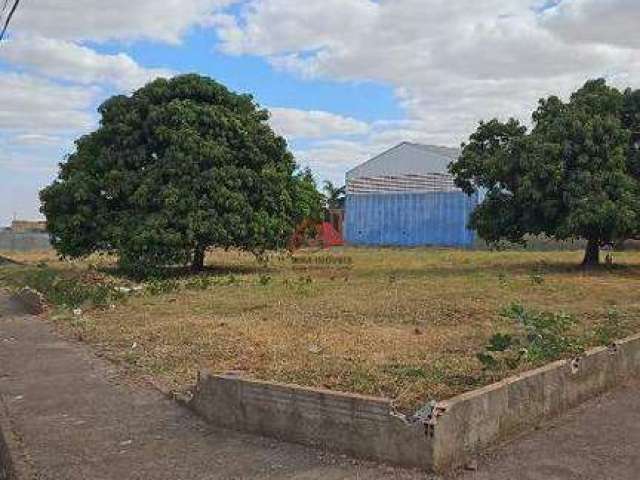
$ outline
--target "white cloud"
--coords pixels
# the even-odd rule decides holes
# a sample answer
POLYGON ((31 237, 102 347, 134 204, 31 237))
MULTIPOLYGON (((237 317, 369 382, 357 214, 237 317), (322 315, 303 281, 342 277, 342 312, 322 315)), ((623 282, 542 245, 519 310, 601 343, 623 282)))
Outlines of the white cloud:
POLYGON ((195 25, 205 25, 211 22, 214 13, 218 8, 231 4, 232 0, 111 0, 107 2, 103 0, 40 0, 21 2, 19 10, 15 14, 11 29, 15 32, 29 33, 58 39, 103 41, 108 40, 130 40, 147 39, 173 43, 178 43, 189 28, 195 25))
POLYGON ((332 140, 320 142, 308 148, 294 149, 294 154, 298 162, 305 167, 310 167, 313 171, 321 174, 321 178, 328 179, 339 185, 344 184, 344 175, 346 170, 360 163, 373 156, 374 150, 368 142, 348 141, 342 141, 332 140))
POLYGON ((636 0, 582 0, 562 1, 559 7, 548 9, 540 0, 385 0, 329 0, 322 2, 300 2, 292 0, 250 0, 235 18, 228 14, 215 20, 222 50, 229 53, 261 55, 277 67, 306 77, 348 81, 370 80, 392 86, 408 117, 403 125, 378 125, 351 146, 311 145, 297 153, 310 163, 335 173, 337 164, 345 169, 374 148, 383 149, 403 139, 454 146, 465 140, 482 118, 515 116, 527 122, 538 98, 552 94, 566 95, 590 78, 604 76, 618 84, 640 85, 640 36, 637 31, 640 2, 636 0))
POLYGON ((575 0, 561 2, 559 5, 545 13, 543 24, 552 31, 568 41, 575 43, 589 42, 618 45, 624 47, 640 48, 640 34, 638 30, 640 23, 640 2, 636 0, 575 0))
POLYGON ((307 77, 350 82, 371 81, 391 86, 407 115, 403 121, 366 123, 350 117, 322 111, 305 111, 292 108, 273 108, 272 126, 296 143, 298 159, 336 180, 349 167, 403 140, 455 146, 467 137, 481 118, 515 116, 526 120, 539 97, 551 94, 565 95, 591 77, 605 76, 618 85, 640 86, 640 0, 564 0, 550 9, 546 0, 338 0, 309 1, 291 0, 113 0, 106 5, 102 0, 43 0, 21 3, 11 28, 11 41, 0 47, 0 57, 28 73, 0 73, 0 127, 13 136, 9 144, 20 150, 34 144, 54 146, 57 138, 67 139, 95 126, 94 106, 110 90, 127 91, 168 70, 144 67, 128 54, 99 54, 87 42, 150 40, 178 44, 191 27, 214 26, 221 40, 220 50, 237 55, 259 55, 278 68, 307 77), (237 2, 236 10, 224 8, 237 2))
POLYGON ((173 73, 165 69, 147 68, 125 53, 100 54, 88 43, 148 41, 179 44, 190 28, 209 25, 219 8, 230 4, 235 0, 110 0, 40 0, 21 2, 11 24, 7 40, 0 45, 0 60, 11 64, 11 70, 0 69, 0 206, 0 218, 15 210, 22 215, 33 215, 37 210, 37 190, 49 181, 57 169, 56 165, 72 148, 72 139, 93 129, 97 123, 96 105, 112 93, 125 92, 138 87, 156 76, 164 76, 173 73))
POLYGON ((369 126, 364 122, 359 121, 353 118, 342 116, 324 111, 309 110, 311 111, 289 108, 280 108, 274 107, 269 109, 271 113, 270 123, 278 133, 290 139, 311 139, 324 138, 332 136, 344 136, 364 134, 369 130, 369 126))
POLYGON ((11 139, 11 143, 15 145, 22 145, 26 146, 37 145, 56 145, 60 144, 63 140, 62 138, 57 136, 44 134, 34 133, 24 133, 16 136, 11 139))
POLYGON ((40 134, 48 134, 81 130, 85 130, 95 124, 95 117, 89 110, 95 103, 98 89, 84 87, 63 85, 26 74, 10 73, 0 73, 0 129, 21 133, 40 134))
POLYGON ((128 90, 141 86, 150 80, 159 76, 171 76, 172 72, 166 69, 151 69, 143 68, 129 56, 123 53, 111 55, 100 54, 89 48, 67 41, 37 36, 23 36, 7 41, 0 50, 0 58, 15 64, 28 67, 48 76, 82 84, 93 84, 100 83, 113 85, 120 89, 128 90))
POLYGON ((315 50, 331 46, 340 47, 343 37, 351 32, 357 32, 372 26, 378 9, 376 4, 368 0, 324 0, 320 2, 314 1, 268 0, 246 2, 239 19, 226 14, 215 17, 214 24, 218 26, 224 50, 234 54, 249 53, 263 55, 272 55, 289 51, 294 52, 315 50))

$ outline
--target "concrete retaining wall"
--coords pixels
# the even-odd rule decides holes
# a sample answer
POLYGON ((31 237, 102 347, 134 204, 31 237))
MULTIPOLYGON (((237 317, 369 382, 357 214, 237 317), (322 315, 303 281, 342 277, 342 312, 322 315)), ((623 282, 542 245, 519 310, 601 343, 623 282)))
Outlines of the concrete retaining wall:
POLYGON ((434 404, 412 417, 408 417, 395 413, 389 400, 257 381, 231 376, 219 376, 201 373, 191 406, 210 421, 222 426, 347 453, 359 457, 440 472, 463 463, 479 450, 563 412, 633 376, 640 374, 640 334, 621 341, 609 348, 595 348, 579 359, 560 361, 504 380, 495 384, 434 404))
POLYGON ((573 360, 559 361, 546 366, 453 398, 440 404, 445 413, 436 427, 436 440, 434 464, 443 467, 461 464, 470 455, 493 443, 566 411, 592 397, 622 383, 625 379, 640 374, 640 334, 618 342, 610 348, 597 348, 590 351, 584 356, 573 360))
POLYGON ((342 452, 359 457, 406 465, 416 465, 426 469, 431 467, 431 442, 422 423, 410 423, 404 416, 393 414, 390 400, 245 379, 230 375, 218 376, 201 372, 191 407, 213 423, 225 427, 342 452))

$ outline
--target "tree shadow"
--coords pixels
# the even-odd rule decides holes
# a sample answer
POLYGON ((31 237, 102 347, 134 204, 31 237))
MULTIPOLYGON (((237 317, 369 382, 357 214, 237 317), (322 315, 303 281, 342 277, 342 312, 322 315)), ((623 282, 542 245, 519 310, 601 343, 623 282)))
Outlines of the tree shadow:
POLYGON ((574 262, 562 262, 526 261, 525 262, 504 264, 459 264, 448 266, 422 267, 395 269, 387 272, 400 278, 404 276, 424 276, 451 277, 470 276, 479 274, 512 275, 550 274, 554 275, 603 277, 612 275, 626 277, 640 277, 640 265, 632 264, 618 264, 608 265, 604 264, 586 267, 574 262))
POLYGON ((268 266, 259 264, 251 266, 247 265, 206 265, 201 271, 194 271, 188 266, 165 266, 154 269, 151 273, 144 275, 133 273, 118 266, 104 266, 97 269, 99 272, 112 276, 133 281, 137 281, 153 279, 160 280, 177 280, 190 279, 198 277, 221 277, 233 275, 245 275, 270 273, 274 270, 268 266))

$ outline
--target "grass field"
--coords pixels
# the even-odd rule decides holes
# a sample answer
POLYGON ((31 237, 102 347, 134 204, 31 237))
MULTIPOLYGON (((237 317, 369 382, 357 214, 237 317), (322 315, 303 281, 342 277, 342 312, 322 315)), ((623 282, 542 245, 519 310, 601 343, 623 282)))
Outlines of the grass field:
POLYGON ((236 252, 213 252, 208 256, 209 271, 197 277, 183 276, 149 282, 143 290, 111 295, 93 287, 104 285, 135 286, 111 270, 107 261, 96 259, 75 263, 58 262, 51 253, 5 254, 25 265, 0 265, 0 281, 9 287, 41 282, 50 271, 63 278, 79 278, 64 290, 56 279, 52 288, 55 304, 68 304, 49 313, 51 320, 67 333, 95 346, 106 357, 126 365, 135 375, 150 375, 168 388, 179 389, 193 383, 199 367, 219 371, 240 371, 257 378, 391 397, 403 408, 411 409, 431 398, 441 399, 490 382, 518 370, 529 368, 544 360, 529 361, 507 368, 485 370, 477 356, 495 333, 515 334, 523 327, 503 312, 515 303, 533 311, 565 313, 575 320, 568 335, 585 347, 640 330, 640 252, 616 253, 615 267, 583 272, 578 266, 583 252, 471 251, 428 249, 365 249, 347 248, 330 251, 310 251, 273 257, 265 266, 251 256, 236 252), (82 313, 71 311, 82 302, 82 313), (81 285, 88 285, 94 289, 84 293, 81 285))

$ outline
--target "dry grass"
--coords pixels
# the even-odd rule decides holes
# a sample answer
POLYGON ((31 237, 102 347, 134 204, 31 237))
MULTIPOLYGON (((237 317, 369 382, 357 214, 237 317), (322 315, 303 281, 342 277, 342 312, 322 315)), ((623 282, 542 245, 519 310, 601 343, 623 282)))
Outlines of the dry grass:
MULTIPOLYGON (((214 252, 208 257, 210 285, 205 289, 197 288, 189 277, 178 280, 183 287, 166 293, 133 295, 125 302, 107 310, 88 309, 79 317, 63 311, 54 313, 51 318, 66 331, 96 346, 111 358, 131 366, 134 372, 148 374, 175 389, 192 383, 199 367, 218 371, 239 370, 258 378, 392 397, 403 407, 413 407, 429 398, 445 398, 491 380, 475 357, 492 334, 509 331, 514 326, 498 312, 515 301, 533 309, 570 312, 578 321, 578 334, 586 336, 614 310, 625 319, 625 329, 639 330, 640 252, 617 253, 616 268, 584 272, 577 267, 582 252, 500 252, 418 249, 345 249, 324 252, 302 252, 294 263, 289 257, 274 257, 267 266, 260 265, 250 256, 236 252, 214 252), (348 263, 326 263, 327 256, 341 259, 348 263)), ((9 256, 29 264, 46 261, 50 267, 83 272, 88 262, 70 264, 57 261, 50 253, 9 256)), ((2 266, 0 270, 15 271, 28 267, 2 266)))

